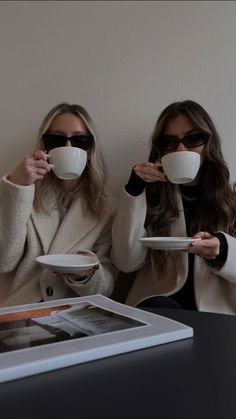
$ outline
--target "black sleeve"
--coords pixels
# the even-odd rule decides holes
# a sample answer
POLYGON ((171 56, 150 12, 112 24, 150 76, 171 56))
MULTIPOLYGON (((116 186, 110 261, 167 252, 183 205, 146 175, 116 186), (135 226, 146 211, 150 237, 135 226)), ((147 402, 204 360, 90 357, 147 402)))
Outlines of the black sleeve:
POLYGON ((214 236, 218 238, 220 242, 220 249, 219 253, 214 260, 209 260, 205 259, 208 264, 213 267, 219 268, 222 267, 225 262, 227 258, 228 252, 228 244, 224 234, 220 233, 214 233, 214 236))
POLYGON ((141 194, 144 190, 147 184, 147 182, 145 181, 135 173, 134 169, 133 168, 128 182, 125 186, 125 188, 126 192, 133 196, 137 196, 141 194))

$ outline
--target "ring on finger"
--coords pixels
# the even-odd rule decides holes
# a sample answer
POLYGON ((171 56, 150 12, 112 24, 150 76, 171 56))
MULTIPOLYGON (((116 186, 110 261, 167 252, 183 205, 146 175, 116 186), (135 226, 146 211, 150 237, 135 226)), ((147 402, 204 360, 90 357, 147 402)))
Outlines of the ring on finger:
POLYGON ((148 181, 149 179, 147 173, 145 176, 145 180, 148 181))

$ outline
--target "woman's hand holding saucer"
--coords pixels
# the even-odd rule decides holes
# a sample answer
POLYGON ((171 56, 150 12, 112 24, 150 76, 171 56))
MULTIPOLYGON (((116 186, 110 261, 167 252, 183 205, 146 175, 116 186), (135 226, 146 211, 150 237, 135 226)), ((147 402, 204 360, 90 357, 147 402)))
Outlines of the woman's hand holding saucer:
POLYGON ((97 264, 91 268, 88 269, 88 268, 83 271, 82 271, 75 273, 67 273, 55 272, 58 276, 59 278, 67 281, 73 284, 73 283, 83 281, 87 280, 86 281, 86 282, 92 277, 95 271, 99 269, 99 261, 95 253, 89 250, 79 250, 76 254, 81 255, 93 257, 97 259, 97 264))
POLYGON ((56 273, 57 275, 60 279, 65 280, 71 283, 80 282, 82 282, 86 280, 86 282, 91 278, 96 270, 99 269, 99 265, 96 266, 79 273, 64 273, 58 272, 56 273))
POLYGON ((26 155, 23 159, 12 174, 7 178, 13 183, 24 186, 28 186, 34 184, 37 179, 43 179, 46 174, 52 169, 52 165, 47 162, 48 156, 44 151, 40 150, 30 155, 26 155))
POLYGON ((134 170, 136 174, 137 175, 147 182, 150 183, 159 181, 163 182, 167 182, 167 180, 166 176, 163 172, 162 169, 162 165, 159 163, 144 162, 142 163, 138 163, 134 166, 134 170))
POLYGON ((192 237, 195 238, 201 238, 202 240, 191 243, 191 245, 185 250, 189 253, 192 253, 197 255, 206 259, 213 260, 219 255, 220 249, 220 242, 218 238, 214 236, 207 232, 198 232, 192 237))

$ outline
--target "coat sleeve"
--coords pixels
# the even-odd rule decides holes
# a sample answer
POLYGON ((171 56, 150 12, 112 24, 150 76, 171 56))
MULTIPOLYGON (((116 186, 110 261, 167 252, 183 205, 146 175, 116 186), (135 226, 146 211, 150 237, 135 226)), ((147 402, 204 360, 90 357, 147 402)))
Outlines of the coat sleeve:
POLYGON ((18 264, 24 253, 26 243, 27 227, 27 223, 30 217, 32 209, 35 189, 34 185, 28 186, 22 186, 14 184, 7 180, 6 174, 2 179, 0 185, 0 272, 4 273, 12 271, 18 264))
POLYGON ((109 296, 112 294, 116 279, 117 279, 118 272, 116 268, 113 264, 111 260, 111 248, 112 244, 111 235, 112 224, 114 217, 114 210, 113 210, 104 226, 93 247, 92 250, 95 253, 99 260, 99 269, 95 271, 91 278, 87 282, 86 278, 84 281, 74 281, 70 282, 65 279, 65 283, 75 292, 81 296, 87 295, 98 294, 109 296))
POLYGON ((236 238, 233 237, 223 232, 222 232, 224 235, 227 241, 228 247, 228 252, 226 260, 224 264, 221 269, 217 270, 213 268, 212 269, 217 275, 232 283, 236 284, 236 238))
POLYGON ((145 261, 148 249, 141 244, 138 238, 146 237, 147 233, 144 226, 147 209, 145 192, 138 196, 131 196, 123 189, 119 200, 118 209, 113 225, 112 234, 112 260, 118 269, 124 272, 132 272, 142 267, 145 261))

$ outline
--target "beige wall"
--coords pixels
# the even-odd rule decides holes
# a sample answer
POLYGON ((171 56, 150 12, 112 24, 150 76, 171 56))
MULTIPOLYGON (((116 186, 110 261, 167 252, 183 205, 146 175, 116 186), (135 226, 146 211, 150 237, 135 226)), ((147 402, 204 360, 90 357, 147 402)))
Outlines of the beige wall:
POLYGON ((36 134, 42 119, 49 108, 62 101, 77 102, 87 107, 97 126, 110 178, 108 189, 117 196, 121 186, 126 180, 132 165, 138 160, 146 160, 148 153, 148 139, 160 110, 170 102, 187 98, 199 101, 211 114, 223 138, 223 150, 231 170, 232 178, 236 179, 236 143, 235 138, 236 112, 236 2, 206 1, 136 1, 51 1, 1 1, 0 6, 0 89, 1 93, 0 108, 1 145, 0 162, 0 173, 12 170, 21 157, 33 149, 36 134))

